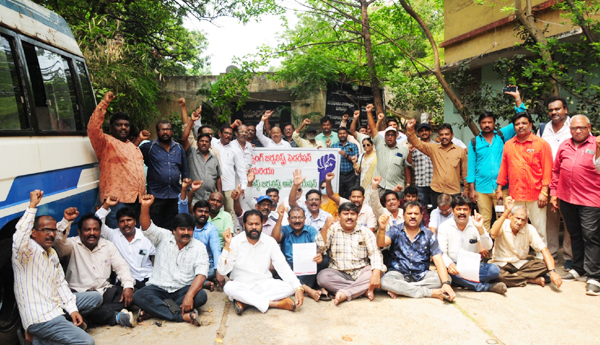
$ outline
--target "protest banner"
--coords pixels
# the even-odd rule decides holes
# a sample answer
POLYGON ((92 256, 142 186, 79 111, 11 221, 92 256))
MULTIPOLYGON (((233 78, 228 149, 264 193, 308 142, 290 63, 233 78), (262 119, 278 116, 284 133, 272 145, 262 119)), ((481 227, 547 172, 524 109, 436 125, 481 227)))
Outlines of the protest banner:
POLYGON ((305 179, 302 185, 303 195, 311 189, 320 189, 320 181, 325 180, 325 175, 330 172, 335 172, 335 177, 331 184, 335 193, 338 189, 339 168, 340 155, 338 149, 294 148, 254 148, 253 155, 252 169, 255 175, 255 179, 253 183, 253 197, 257 197, 265 194, 268 188, 277 188, 279 191, 280 200, 287 200, 293 183, 293 173, 296 169, 300 169, 305 179))

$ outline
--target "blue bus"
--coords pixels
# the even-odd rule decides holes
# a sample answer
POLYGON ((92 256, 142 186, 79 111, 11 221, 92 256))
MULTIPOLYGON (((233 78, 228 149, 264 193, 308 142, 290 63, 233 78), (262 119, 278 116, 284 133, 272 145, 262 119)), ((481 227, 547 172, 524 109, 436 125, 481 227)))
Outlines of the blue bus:
POLYGON ((60 220, 65 207, 77 206, 81 214, 94 211, 97 204, 99 171, 96 158, 86 133, 86 126, 96 104, 85 60, 66 21, 57 14, 28 0, 0 0, 0 344, 10 344, 16 342, 16 332, 21 326, 13 291, 13 276, 11 264, 11 245, 16 223, 28 206, 30 191, 37 189, 44 190, 44 197, 39 207, 38 214, 49 214, 60 220))

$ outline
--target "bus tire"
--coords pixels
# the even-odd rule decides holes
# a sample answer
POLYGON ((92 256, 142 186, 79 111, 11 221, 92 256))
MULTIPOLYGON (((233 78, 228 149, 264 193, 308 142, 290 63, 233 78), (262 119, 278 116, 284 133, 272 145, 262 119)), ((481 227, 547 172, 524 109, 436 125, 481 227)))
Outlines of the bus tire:
POLYGON ((12 238, 8 238, 0 241, 0 344, 11 345, 19 343, 17 332, 22 326, 21 325, 18 309, 14 293, 14 278, 11 261, 12 249, 12 238))

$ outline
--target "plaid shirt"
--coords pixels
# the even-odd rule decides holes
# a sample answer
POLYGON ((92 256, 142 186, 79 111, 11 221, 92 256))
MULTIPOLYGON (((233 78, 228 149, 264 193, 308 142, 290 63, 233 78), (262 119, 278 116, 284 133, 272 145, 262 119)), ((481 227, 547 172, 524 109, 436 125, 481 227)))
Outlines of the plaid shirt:
POLYGON ((346 173, 354 171, 353 163, 349 158, 353 156, 357 157, 359 152, 358 146, 355 144, 347 141, 345 146, 340 142, 331 145, 331 148, 339 148, 346 153, 346 157, 341 156, 340 159, 341 160, 340 165, 340 173, 346 173))
POLYGON ((429 187, 431 183, 433 175, 433 166, 430 158, 419 150, 415 149, 412 153, 413 163, 412 165, 414 169, 416 186, 421 187, 429 187))
POLYGON ((352 233, 346 233, 342 228, 338 221, 327 230, 327 241, 325 242, 322 236, 316 236, 315 242, 320 253, 327 251, 330 257, 329 267, 348 274, 354 279, 358 277, 360 270, 366 266, 371 265, 372 269, 378 269, 384 273, 387 269, 383 263, 382 255, 377 246, 375 236, 371 230, 363 226, 357 225, 352 233))

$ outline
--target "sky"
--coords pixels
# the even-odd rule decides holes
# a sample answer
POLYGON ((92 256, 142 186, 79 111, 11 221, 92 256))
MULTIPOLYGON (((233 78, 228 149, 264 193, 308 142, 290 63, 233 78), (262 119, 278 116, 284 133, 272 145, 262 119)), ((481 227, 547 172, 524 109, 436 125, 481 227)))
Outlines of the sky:
MULTIPOLYGON (((189 29, 202 31, 206 36, 208 40, 208 48, 207 53, 210 57, 210 68, 211 74, 216 75, 224 73, 227 67, 233 64, 232 60, 234 56, 240 57, 257 52, 260 46, 266 44, 270 46, 274 46, 278 43, 277 36, 284 31, 283 21, 278 16, 266 15, 261 17, 260 22, 252 21, 245 25, 239 23, 237 19, 231 18, 220 18, 212 23, 204 21, 200 22, 196 20, 187 20, 184 25, 189 29)), ((292 28, 297 22, 296 15, 290 10, 285 14, 289 24, 292 28)), ((276 60, 271 66, 279 66, 276 60)))

